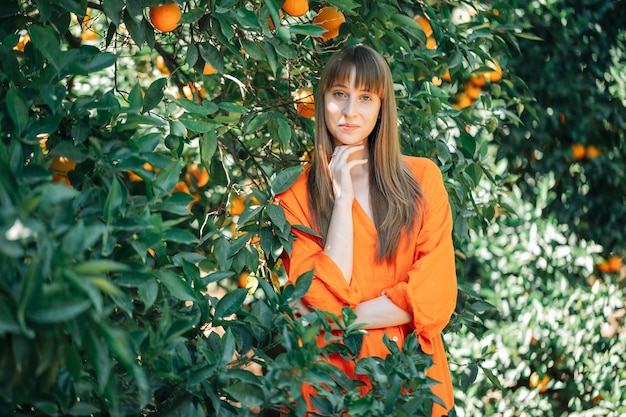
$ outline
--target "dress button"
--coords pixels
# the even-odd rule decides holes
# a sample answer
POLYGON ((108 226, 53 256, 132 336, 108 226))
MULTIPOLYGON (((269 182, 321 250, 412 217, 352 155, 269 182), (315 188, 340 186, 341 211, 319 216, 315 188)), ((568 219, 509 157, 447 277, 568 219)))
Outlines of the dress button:
POLYGON ((397 342, 398 341, 398 337, 396 336, 395 335, 392 339, 393 342, 397 342))

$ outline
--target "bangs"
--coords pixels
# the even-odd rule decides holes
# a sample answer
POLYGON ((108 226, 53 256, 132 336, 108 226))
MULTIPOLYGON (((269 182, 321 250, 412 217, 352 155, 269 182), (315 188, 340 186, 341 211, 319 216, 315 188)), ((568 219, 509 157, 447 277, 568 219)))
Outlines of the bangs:
POLYGON ((364 47, 347 48, 346 53, 339 53, 327 64, 326 71, 326 75, 322 87, 324 92, 328 91, 333 85, 340 84, 348 84, 353 71, 355 72, 355 86, 360 89, 376 94, 382 98, 386 96, 386 75, 385 71, 386 67, 386 62, 380 62, 380 58, 364 47))

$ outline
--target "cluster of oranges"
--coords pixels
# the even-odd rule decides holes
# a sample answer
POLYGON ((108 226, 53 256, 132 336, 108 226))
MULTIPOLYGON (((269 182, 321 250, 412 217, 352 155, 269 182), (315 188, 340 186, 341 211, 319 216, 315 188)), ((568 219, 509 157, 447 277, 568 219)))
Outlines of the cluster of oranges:
POLYGON ((486 72, 473 73, 465 83, 464 91, 456 95, 453 107, 458 110, 470 106, 480 95, 483 89, 487 84, 487 80, 490 83, 498 83, 502 78, 502 70, 498 62, 494 61, 487 61, 487 65, 493 69, 486 72))
POLYGON ((594 159, 600 156, 600 152, 596 146, 592 145, 585 146, 579 143, 575 143, 571 146, 572 156, 575 161, 581 160, 586 158, 589 159, 594 159))
POLYGON ((544 374, 541 378, 537 372, 533 372, 530 377, 529 380, 529 386, 532 388, 538 388, 538 389, 540 393, 544 393, 548 388, 548 383, 550 382, 550 378, 549 376, 544 374))
MULTIPOLYGON (((346 20, 344 14, 336 8, 331 6, 327 6, 320 9, 314 18, 312 23, 317 26, 324 28, 326 31, 318 38, 316 40, 324 42, 334 38, 338 36, 340 27, 346 20)), ((309 0, 285 0, 282 9, 286 14, 292 17, 303 17, 309 10, 309 0)))
POLYGON ((622 262, 622 258, 616 255, 614 255, 609 257, 609 258, 602 262, 598 263, 598 269, 602 272, 609 273, 613 273, 617 272, 621 269, 623 264, 622 262))
MULTIPOLYGON (((498 62, 494 61, 487 61, 487 64, 492 70, 473 73, 465 83, 464 90, 455 96, 455 102, 453 106, 457 110, 465 108, 471 105, 480 95, 487 82, 494 83, 501 81, 502 77, 502 70, 498 62)), ((413 19, 421 28, 426 36, 425 48, 430 49, 434 49, 438 46, 433 34, 433 30, 429 20, 424 15, 416 15, 413 19)), ((432 83, 437 86, 441 85, 443 81, 451 82, 451 76, 449 70, 446 70, 445 74, 440 78, 435 75, 432 79, 432 83)))

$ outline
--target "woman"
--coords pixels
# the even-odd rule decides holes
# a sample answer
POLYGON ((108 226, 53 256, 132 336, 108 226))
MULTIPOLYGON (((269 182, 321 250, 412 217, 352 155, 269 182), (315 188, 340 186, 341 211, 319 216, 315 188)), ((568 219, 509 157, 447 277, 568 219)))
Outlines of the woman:
MULTIPOLYGON (((362 45, 350 45, 333 55, 323 71, 316 91, 315 144, 313 164, 279 199, 290 223, 304 225, 318 232, 320 238, 294 228, 295 238, 291 254, 284 259, 287 273, 292 282, 304 272, 314 270, 313 282, 303 301, 306 306, 334 313, 341 317, 341 308, 351 307, 367 331, 359 357, 374 356, 385 357, 389 352, 382 342, 385 334, 401 347, 405 338, 414 331, 424 352, 432 355, 434 363, 427 375, 440 382, 431 390, 446 403, 446 408, 434 405, 433 416, 446 415, 453 405, 452 386, 441 333, 448 322, 455 307, 457 291, 450 206, 440 170, 430 159, 403 156, 400 152, 397 114, 391 72, 384 58, 372 49, 362 45)), ((354 371, 352 363, 333 357, 330 361, 352 377, 354 371)), ((324 343, 321 334, 318 343, 324 343)))

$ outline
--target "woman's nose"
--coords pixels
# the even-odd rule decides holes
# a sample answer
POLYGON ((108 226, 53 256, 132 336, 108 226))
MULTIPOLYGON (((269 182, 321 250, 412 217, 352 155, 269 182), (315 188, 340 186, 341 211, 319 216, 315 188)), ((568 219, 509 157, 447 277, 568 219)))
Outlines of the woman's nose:
POLYGON ((351 97, 344 101, 344 103, 343 112, 344 116, 351 116, 355 114, 356 112, 356 101, 351 97))

